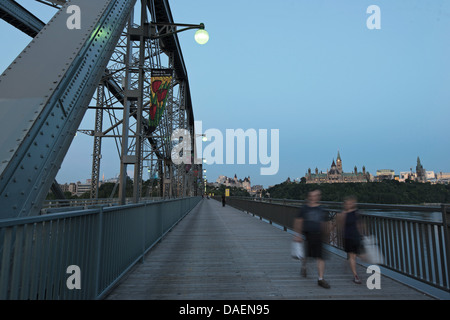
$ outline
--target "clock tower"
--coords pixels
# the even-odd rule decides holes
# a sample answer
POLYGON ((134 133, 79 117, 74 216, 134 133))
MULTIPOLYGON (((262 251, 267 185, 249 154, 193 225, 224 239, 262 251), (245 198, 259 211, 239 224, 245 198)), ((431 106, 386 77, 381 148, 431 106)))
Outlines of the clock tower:
POLYGON ((342 166, 342 162, 339 151, 338 152, 336 162, 336 167, 339 173, 342 173, 343 171, 342 166))

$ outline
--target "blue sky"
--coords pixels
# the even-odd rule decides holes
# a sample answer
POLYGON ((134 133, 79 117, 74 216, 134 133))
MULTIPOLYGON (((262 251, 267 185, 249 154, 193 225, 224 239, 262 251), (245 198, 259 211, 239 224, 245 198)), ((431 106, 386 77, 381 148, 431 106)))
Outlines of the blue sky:
MULTIPOLYGON (((373 0, 369 1, 295 0, 270 1, 262 0, 221 1, 199 0, 170 0, 174 21, 181 23, 204 23, 210 35, 210 41, 202 47, 193 41, 194 31, 178 34, 188 72, 195 119, 203 121, 203 129, 216 128, 225 133, 225 129, 280 129, 280 162, 278 174, 270 176, 261 176, 259 172, 261 165, 206 165, 208 180, 216 180, 219 175, 251 177, 252 184, 272 185, 282 182, 288 177, 295 178, 303 176, 308 168, 326 171, 339 149, 343 162, 344 171, 352 171, 355 165, 376 175, 376 169, 393 169, 398 173, 415 167, 419 155, 426 170, 450 172, 450 137, 448 121, 450 117, 450 44, 448 38, 450 31, 450 2, 442 0, 430 1, 373 0), (366 27, 367 7, 372 4, 379 5, 381 12, 381 30, 370 30, 366 27)), ((92 146, 92 138, 77 135, 57 177, 59 182, 82 181, 90 177, 92 146)), ((4 70, 31 39, 0 20, 0 42, 9 44, 0 51, 0 69, 4 70)), ((21 4, 47 22, 55 10, 30 0, 21 0, 21 4)), ((110 144, 111 158, 115 156, 117 161, 102 162, 101 172, 108 178, 118 174, 118 157, 114 147, 110 144)), ((85 121, 82 126, 92 128, 93 122, 85 121)))

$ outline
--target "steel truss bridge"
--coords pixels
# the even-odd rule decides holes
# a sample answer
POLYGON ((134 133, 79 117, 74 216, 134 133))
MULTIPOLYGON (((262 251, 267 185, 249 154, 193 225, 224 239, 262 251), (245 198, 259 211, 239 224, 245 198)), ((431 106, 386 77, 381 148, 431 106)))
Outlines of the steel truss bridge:
MULTIPOLYGON (((203 169, 196 158, 193 108, 186 68, 177 35, 168 0, 35 0, 59 10, 46 25, 14 0, 0 0, 0 18, 32 37, 31 41, 3 73, 0 80, 0 299, 103 299, 116 287, 121 279, 140 261, 167 235, 166 247, 152 252, 163 256, 154 263, 156 276, 134 277, 141 285, 162 284, 161 288, 143 297, 179 297, 180 292, 190 294, 183 297, 198 297, 198 290, 205 290, 202 297, 257 298, 329 298, 331 294, 312 290, 308 279, 299 279, 297 266, 288 255, 291 235, 260 224, 231 206, 259 216, 288 230, 297 212, 296 204, 283 199, 277 203, 258 202, 253 199, 229 199, 225 208, 215 201, 199 198, 203 169), (50 214, 42 205, 49 191, 61 195, 55 178, 77 131, 93 138, 91 202, 83 208, 65 208, 50 214), (103 139, 115 140, 120 162, 118 201, 97 201, 103 139), (155 70, 172 70, 166 106, 158 126, 150 125, 151 74, 155 70), (179 150, 180 137, 171 135, 179 129, 189 132, 194 153, 184 155, 196 161, 190 166, 174 164, 171 150, 179 150), (68 27, 72 4, 81 10, 81 29, 68 27), (133 169, 133 203, 126 204, 127 173, 129 166, 133 169), (88 109, 95 113, 93 128, 79 128, 88 109), (151 177, 158 177, 143 194, 143 169, 147 167, 151 177), (80 287, 71 287, 71 269, 81 272, 80 287), (192 281, 177 282, 181 274, 192 281), (147 196, 157 196, 159 201, 146 201, 147 196), (179 232, 168 233, 179 223, 179 232)), ((449 206, 399 209, 439 214, 437 222, 387 216, 365 216, 366 226, 379 241, 385 260, 386 271, 393 271, 440 291, 435 295, 448 300, 450 287, 449 206)), ((332 293, 334 297, 361 297, 361 292, 368 298, 423 298, 417 292, 388 281, 388 290, 372 294, 344 283, 340 274, 330 272, 338 289, 332 293)), ((329 243, 336 250, 343 246, 340 231, 334 223, 329 243)), ((131 297, 126 286, 119 289, 111 297, 131 297)), ((131 292, 132 297, 142 297, 139 292, 131 292)), ((333 204, 328 204, 331 212, 335 212, 333 204)), ((332 263, 337 265, 342 262, 335 258, 332 263)))
POLYGON ((41 3, 59 9, 53 18, 46 24, 14 0, 1 0, 0 5, 0 18, 32 37, 31 41, 3 73, 0 78, 0 201, 1 209, 0 218, 13 218, 39 215, 45 198, 50 190, 57 195, 63 196, 55 178, 74 137, 79 132, 92 136, 93 144, 91 198, 98 198, 103 139, 114 139, 119 156, 120 171, 118 187, 119 203, 125 204, 127 184, 130 180, 126 172, 133 168, 133 202, 138 203, 145 197, 173 198, 195 196, 200 191, 202 164, 176 165, 171 159, 171 149, 182 140, 171 140, 171 134, 178 129, 184 129, 191 134, 191 146, 195 145, 194 117, 187 72, 178 37, 170 25, 174 24, 168 0, 106 0, 102 1, 82 0, 35 0, 41 3), (152 69, 173 70, 166 106, 160 122, 156 128, 149 125, 152 69), (79 6, 81 15, 81 29, 68 28, 71 5, 79 6), (79 127, 88 109, 95 113, 95 121, 90 129, 79 127), (143 192, 143 171, 150 173, 151 180, 150 187, 143 192))

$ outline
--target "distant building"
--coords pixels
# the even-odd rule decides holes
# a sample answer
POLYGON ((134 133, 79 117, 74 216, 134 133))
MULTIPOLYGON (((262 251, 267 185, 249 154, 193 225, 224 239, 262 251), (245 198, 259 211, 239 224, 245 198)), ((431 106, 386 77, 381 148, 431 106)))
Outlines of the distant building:
POLYGON ((366 182, 370 181, 370 174, 366 171, 363 165, 362 172, 358 172, 356 165, 353 172, 343 172, 342 160, 339 151, 338 152, 336 162, 333 160, 330 169, 325 173, 319 172, 317 168, 315 170, 315 174, 311 173, 311 169, 309 167, 307 174, 305 175, 306 183, 341 183, 362 182, 366 182))
POLYGON ((426 181, 428 181, 435 182, 436 180, 436 175, 434 171, 426 171, 425 173, 426 181))
POLYGON ((65 192, 69 192, 73 195, 75 195, 76 194, 77 186, 75 183, 66 183, 63 185, 59 185, 62 191, 65 192))
MULTIPOLYGON (((427 171, 424 169, 419 157, 417 157, 417 159, 416 172, 413 172, 411 167, 410 171, 406 171, 400 172, 399 179, 400 182, 404 182, 408 180, 413 181, 422 182, 441 183, 445 183, 445 177, 441 182, 440 177, 444 177, 444 175, 440 176, 433 171, 427 171)), ((449 176, 450 178, 450 173, 449 176)))
POLYGON ((439 183, 447 184, 450 183, 450 173, 448 173, 438 172, 440 173, 436 174, 436 182, 439 183))
POLYGON ((81 196, 83 194, 87 192, 90 193, 91 191, 91 179, 89 179, 85 182, 87 183, 81 183, 79 180, 76 185, 77 186, 76 193, 77 196, 81 196))
POLYGON ((227 187, 235 187, 244 189, 248 191, 249 193, 251 190, 251 184, 250 177, 246 177, 242 180, 243 179, 238 179, 236 173, 233 179, 226 176, 220 175, 216 181, 217 186, 221 185, 225 185, 227 187))
POLYGON ((260 197, 262 196, 262 192, 264 189, 265 188, 261 185, 255 185, 251 187, 250 195, 253 196, 260 197))
MULTIPOLYGON (((60 187, 63 192, 69 192, 73 195, 78 196, 78 197, 87 192, 90 193, 91 189, 92 179, 86 179, 86 183, 82 183, 79 181, 75 183, 71 183, 59 184, 60 187)), ((99 189, 101 185, 105 183, 116 183, 118 182, 118 178, 112 178, 105 180, 104 175, 102 181, 99 181, 98 185, 99 189)))
POLYGON ((400 182, 405 182, 407 180, 414 180, 414 178, 415 174, 414 174, 410 171, 402 171, 404 172, 400 172, 399 179, 400 182))
MULTIPOLYGON (((61 184, 59 185, 62 191, 65 192, 69 192, 73 195, 80 196, 85 193, 87 192, 91 193, 91 179, 86 179, 86 183, 82 183, 79 181, 76 183, 66 183, 62 185, 61 184)), ((99 181, 99 188, 101 184, 99 181)))
POLYGON ((418 157, 417 156, 416 174, 416 181, 421 182, 426 182, 427 180, 426 175, 426 171, 423 167, 420 161, 420 158, 418 157))
POLYGON ((377 171, 376 179, 377 181, 388 180, 394 180, 395 175, 395 171, 391 169, 380 169, 378 170, 377 171))

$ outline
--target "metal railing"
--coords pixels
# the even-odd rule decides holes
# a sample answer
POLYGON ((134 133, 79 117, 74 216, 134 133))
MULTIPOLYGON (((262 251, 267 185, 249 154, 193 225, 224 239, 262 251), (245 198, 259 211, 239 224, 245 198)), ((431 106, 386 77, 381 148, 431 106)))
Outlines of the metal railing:
MULTIPOLYGON (((85 199, 80 198, 76 199, 65 199, 45 200, 41 210, 41 214, 45 214, 55 212, 59 210, 65 210, 69 207, 71 208, 70 210, 78 208, 83 209, 94 208, 98 206, 115 206, 120 205, 120 199, 116 198, 93 198, 95 199, 87 198, 85 199)), ((146 202, 164 200, 160 197, 146 197, 144 198, 140 198, 141 202, 146 202)), ((126 198, 125 204, 130 204, 135 202, 134 198, 126 198)))
MULTIPOLYGON (((383 266, 407 276, 446 291, 450 291, 450 261, 449 226, 450 205, 419 206, 401 205, 358 204, 366 231, 375 238, 384 258, 383 266)), ((300 207, 305 201, 281 199, 263 199, 231 197, 227 199, 227 204, 255 215, 281 226, 286 230, 292 230, 294 219, 300 207)), ((336 214, 342 210, 342 202, 321 202, 322 206, 329 211, 331 219, 328 244, 343 250, 342 232, 336 222, 336 214)))
POLYGON ((178 199, 110 207, 101 207, 93 209, 43 215, 34 217, 2 220, 0 224, 0 299, 102 299, 116 283, 181 219, 200 201, 201 197, 191 197, 178 199), (81 288, 70 289, 67 282, 71 275, 67 268, 73 265, 79 267, 81 288))

